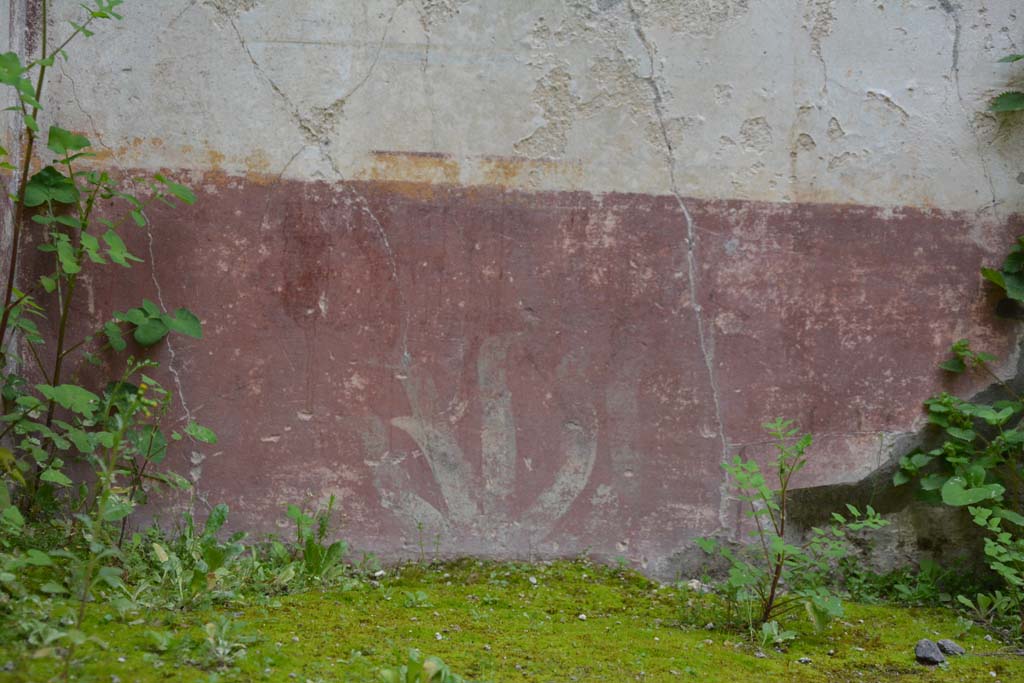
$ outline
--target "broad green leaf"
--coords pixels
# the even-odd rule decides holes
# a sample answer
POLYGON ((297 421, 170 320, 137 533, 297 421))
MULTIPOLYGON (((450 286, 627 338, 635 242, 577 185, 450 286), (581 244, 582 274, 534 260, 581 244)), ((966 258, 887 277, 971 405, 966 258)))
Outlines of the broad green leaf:
POLYGON ((75 152, 90 147, 91 143, 86 137, 76 134, 56 126, 51 126, 49 132, 47 145, 50 150, 59 155, 63 156, 71 152, 75 152))
POLYGON ((44 397, 55 402, 62 407, 88 418, 94 418, 96 408, 99 404, 100 400, 97 395, 79 386, 67 384, 53 386, 40 384, 35 387, 44 397))
POLYGON ((63 486, 70 486, 73 482, 68 477, 58 470, 50 468, 52 469, 45 470, 40 476, 40 480, 63 486))
POLYGON ((165 324, 159 319, 155 318, 146 319, 142 324, 137 326, 133 334, 134 339, 142 346, 147 347, 151 346, 157 343, 167 336, 169 330, 165 324))
POLYGON ((30 178, 25 190, 25 207, 35 207, 50 202, 68 205, 73 204, 78 200, 79 194, 75 185, 71 179, 65 176, 52 166, 47 166, 30 178))
POLYGON ((170 330, 191 337, 198 339, 202 339, 202 327, 200 321, 192 312, 185 308, 180 308, 175 311, 174 317, 165 314, 160 317, 170 330))
POLYGON ((53 562, 48 554, 37 549, 29 549, 26 554, 26 562, 32 566, 43 567, 53 566, 53 562))
POLYGON ((80 238, 83 250, 92 262, 100 264, 107 264, 106 260, 99 252, 100 247, 99 242, 94 236, 87 233, 82 233, 80 238))
POLYGON ((1024 59, 1024 55, 1020 54, 1010 54, 998 60, 999 63, 1010 63, 1018 61, 1024 59))
POLYGON ((103 240, 108 246, 108 256, 113 262, 125 267, 130 267, 129 261, 142 262, 142 260, 129 253, 121 237, 112 229, 108 229, 103 236, 103 240))
POLYGON ((941 490, 942 499, 945 504, 958 507, 975 504, 983 501, 1000 499, 1004 491, 1003 487, 997 484, 990 484, 969 488, 966 480, 957 476, 946 481, 941 490))
POLYGON ((189 188, 183 185, 168 181, 162 174, 157 174, 153 177, 159 182, 166 186, 168 192, 188 205, 193 205, 196 200, 195 196, 189 188))
POLYGON ((990 109, 995 112, 1014 112, 1024 110, 1024 92, 1016 91, 1009 91, 1001 94, 993 99, 990 105, 990 109))
POLYGON ((217 444, 217 435, 211 430, 194 422, 190 422, 185 429, 186 434, 198 441, 209 444, 217 444))
POLYGON ((1024 276, 1018 273, 1010 273, 1002 272, 1005 288, 1008 297, 1017 301, 1024 301, 1024 276))
POLYGON ((959 358, 953 358, 940 364, 939 367, 944 370, 956 373, 961 373, 965 371, 966 367, 963 361, 959 358))
POLYGON ((996 513, 999 517, 1008 521, 1018 526, 1024 527, 1024 516, 1014 511, 1002 508, 997 508, 996 513))
POLYGON ((53 581, 49 581, 40 586, 40 590, 44 593, 56 595, 57 594, 63 594, 67 592, 66 588, 62 585, 53 581))
POLYGON ((25 69, 21 64, 19 56, 13 52, 0 53, 0 83, 8 85, 17 86, 18 82, 22 80, 25 73, 25 69))
POLYGON ((24 525, 24 519, 17 507, 13 506, 5 507, 0 514, 0 520, 1 520, 10 527, 14 529, 21 529, 24 525))
POLYGON ((53 293, 56 289, 57 283, 55 278, 48 276, 41 276, 40 281, 44 289, 48 293, 53 293))
POLYGON ((162 313, 161 309, 152 301, 144 298, 142 303, 141 308, 149 317, 153 318, 160 317, 162 313))
POLYGON ((973 430, 954 427, 947 427, 946 432, 955 438, 966 442, 970 442, 974 440, 977 434, 973 430))

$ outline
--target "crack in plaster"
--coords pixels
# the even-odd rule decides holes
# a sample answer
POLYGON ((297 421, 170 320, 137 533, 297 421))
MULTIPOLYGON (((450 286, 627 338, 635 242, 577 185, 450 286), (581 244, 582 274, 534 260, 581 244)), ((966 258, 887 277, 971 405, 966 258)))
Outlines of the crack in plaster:
MULTIPOLYGON (((339 181, 344 181, 345 177, 329 148, 330 143, 328 136, 332 132, 346 100, 367 83, 371 77, 379 60, 388 32, 400 8, 405 4, 406 0, 400 0, 394 7, 385 25, 373 60, 365 75, 347 94, 327 107, 313 110, 318 121, 310 121, 287 95, 265 71, 253 55, 232 17, 225 15, 242 48, 256 72, 286 104, 293 119, 309 142, 316 145, 321 158, 326 161, 339 181)), ((346 190, 357 198, 361 210, 371 220, 383 246, 391 269, 399 299, 399 308, 404 311, 401 336, 401 367, 406 367, 412 362, 408 347, 408 332, 410 324, 410 314, 404 303, 398 272, 397 260, 386 231, 365 197, 353 187, 345 186, 346 190)), ((282 175, 302 150, 300 148, 282 170, 282 175)))
POLYGON ((960 15, 960 6, 952 0, 939 0, 939 5, 943 11, 953 23, 953 39, 951 72, 959 106, 965 117, 967 125, 975 142, 976 151, 985 178, 991 192, 991 202, 978 211, 989 210, 998 218, 998 200, 993 177, 985 156, 983 143, 964 99, 960 79, 960 52, 962 32, 962 23, 960 15))
MULTIPOLYGON (((675 171, 675 154, 667 131, 663 92, 656 75, 656 48, 649 40, 644 30, 640 16, 631 0, 626 4, 636 35, 646 52, 649 63, 649 73, 646 77, 638 73, 636 77, 648 83, 652 94, 653 106, 661 131, 669 173, 670 187, 682 213, 685 221, 689 288, 698 334, 698 339, 707 373, 712 395, 719 440, 722 448, 723 463, 728 459, 728 441, 726 437, 718 382, 714 367, 713 342, 709 339, 699 298, 699 280, 697 258, 695 250, 698 237, 695 222, 680 191, 675 171)), ((727 491, 728 481, 723 479, 719 510, 719 523, 722 529, 728 528, 727 514, 730 498, 727 491)))
POLYGON ((829 80, 827 64, 823 54, 823 42, 826 37, 831 34, 833 25, 835 21, 834 10, 834 0, 809 0, 805 9, 804 20, 810 23, 809 30, 812 52, 821 65, 823 79, 822 88, 822 93, 827 93, 829 80))

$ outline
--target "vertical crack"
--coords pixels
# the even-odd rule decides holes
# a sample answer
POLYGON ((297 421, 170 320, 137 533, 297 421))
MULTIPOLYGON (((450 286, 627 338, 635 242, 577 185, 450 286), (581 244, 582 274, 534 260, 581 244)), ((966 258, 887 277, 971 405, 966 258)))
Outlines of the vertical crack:
MULTIPOLYGON (((193 415, 188 405, 177 364, 177 355, 170 335, 163 340, 168 350, 169 358, 167 365, 169 371, 172 376, 182 408, 189 422, 193 422, 193 415)), ((155 256, 154 239, 151 220, 146 216, 146 230, 151 278, 154 285, 158 304, 162 310, 167 311, 168 309, 163 296, 162 289, 157 276, 155 256)))
POLYGON ((987 208, 992 211, 993 215, 999 217, 997 208, 998 202, 994 181, 984 151, 984 145, 971 116, 972 112, 965 103, 960 82, 960 55, 962 31, 962 23, 960 15, 960 6, 952 0, 939 0, 939 5, 952 22, 954 27, 953 36, 951 72, 959 106, 962 111, 975 143, 976 150, 991 196, 991 201, 987 208))
MULTIPOLYGON (((663 92, 656 75, 656 49, 645 33, 640 16, 632 0, 628 1, 627 5, 635 34, 645 49, 649 64, 648 76, 637 75, 648 84, 652 94, 653 105, 665 150, 665 155, 669 173, 670 187, 684 219, 686 234, 686 249, 688 268, 688 284, 697 328, 699 344, 707 372, 712 395, 715 419, 724 463, 728 456, 728 444, 725 434, 719 387, 714 365, 713 343, 707 331, 699 298, 699 279, 696 249, 698 237, 696 224, 680 190, 675 170, 675 152, 668 133, 663 92)), ((729 498, 726 488, 728 484, 726 479, 722 485, 719 522, 722 529, 727 528, 729 498)))

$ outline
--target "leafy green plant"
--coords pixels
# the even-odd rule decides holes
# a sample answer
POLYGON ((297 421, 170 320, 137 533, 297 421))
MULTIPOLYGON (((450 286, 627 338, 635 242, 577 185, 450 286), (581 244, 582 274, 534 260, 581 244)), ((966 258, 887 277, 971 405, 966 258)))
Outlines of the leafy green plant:
POLYGON ((191 514, 185 514, 185 528, 175 542, 169 548, 159 543, 152 543, 152 553, 161 571, 161 583, 172 588, 177 605, 185 607, 200 604, 216 595, 219 586, 229 574, 237 558, 246 550, 241 542, 246 535, 241 531, 230 536, 226 542, 221 542, 216 536, 228 519, 228 507, 221 504, 214 507, 207 519, 201 533, 197 534, 191 514))
MULTIPOLYGON (((992 100, 990 104, 991 111, 999 113, 1007 113, 1018 112, 1024 110, 1024 93, 1019 90, 1009 90, 999 95, 992 100)), ((1010 54, 1000 59, 999 63, 1014 63, 1024 60, 1024 55, 1020 54, 1010 54)))
POLYGON ((298 506, 291 504, 287 506, 287 515, 296 525, 296 543, 301 555, 301 568, 306 577, 321 580, 330 580, 340 575, 344 570, 342 562, 348 547, 346 542, 341 540, 328 543, 327 539, 330 529, 330 524, 336 500, 335 496, 331 495, 325 507, 316 510, 313 515, 308 515, 298 506))
POLYGON ((431 606, 427 593, 421 590, 419 591, 408 591, 404 592, 405 599, 404 600, 403 605, 408 608, 422 608, 431 606))
POLYGON ((244 632, 244 624, 225 617, 220 617, 214 621, 206 623, 204 627, 204 637, 201 662, 205 667, 221 669, 226 668, 245 655, 250 644, 256 641, 257 637, 244 632))
MULTIPOLYGON (((898 486, 917 480, 919 497, 927 502, 966 509, 974 523, 987 532, 983 540, 986 563, 1002 581, 1006 593, 992 594, 987 602, 979 598, 971 602, 973 612, 989 612, 983 605, 1000 605, 1000 615, 1016 614, 1014 629, 1024 636, 1024 522, 1024 430, 1021 422, 1024 400, 989 367, 995 356, 973 350, 969 341, 961 339, 951 347, 952 358, 941 365, 943 369, 953 373, 962 373, 969 370, 985 373, 1003 391, 1004 399, 976 402, 966 401, 944 392, 925 401, 929 422, 939 430, 944 438, 940 446, 926 450, 918 450, 903 457, 892 482, 898 486)), ((958 596, 959 603, 966 605, 965 598, 958 596)))
MULTIPOLYGON (((92 143, 84 136, 52 124, 46 132, 42 169, 30 172, 44 134, 37 123, 48 69, 67 56, 67 48, 78 38, 91 36, 97 23, 122 19, 117 10, 123 0, 97 0, 83 7, 84 19, 71 25, 68 37, 56 47, 49 42, 48 1, 40 2, 41 20, 40 57, 25 64, 15 52, 0 54, 0 84, 15 89, 18 104, 12 110, 21 117, 23 150, 13 200, 13 233, 0 325, 0 366, 4 367, 2 432, 12 446, 0 452, 3 493, 0 508, 12 503, 7 489, 14 487, 22 512, 31 513, 53 506, 72 481, 64 469, 71 463, 83 460, 95 467, 102 462, 113 473, 121 473, 122 457, 135 457, 129 499, 138 501, 149 466, 159 461, 163 436, 151 419, 144 428, 137 419, 157 407, 156 394, 164 409, 171 397, 149 378, 135 386, 137 394, 144 384, 155 389, 131 410, 125 389, 130 378, 154 364, 127 361, 128 370, 106 391, 67 380, 78 363, 105 364, 97 353, 126 350, 125 332, 141 346, 150 346, 172 332, 198 338, 203 335, 198 318, 184 307, 168 314, 148 300, 124 313, 115 312, 101 328, 79 340, 71 339, 75 295, 81 278, 95 268, 112 264, 126 268, 142 261, 128 250, 124 236, 125 224, 147 227, 146 207, 157 201, 171 206, 195 203, 193 192, 158 173, 151 178, 115 179, 108 172, 87 168, 92 143), (29 225, 43 260, 53 265, 34 282, 19 289, 16 276, 27 242, 29 225), (146 440, 156 451, 148 457, 140 450, 146 440), (15 353, 12 344, 17 337, 26 353, 15 353), (123 206, 120 217, 109 212, 107 206, 123 206), (53 338, 41 333, 39 321, 44 321, 53 338), (117 435, 132 447, 111 444, 117 435), (133 194, 139 188, 145 196, 133 194)), ((12 170, 7 150, 0 149, 0 162, 12 170)), ((86 502, 93 507, 95 493, 86 502)), ((118 364, 108 356, 108 365, 118 364)))
POLYGON ((811 434, 799 435, 791 420, 779 419, 763 426, 773 439, 775 452, 773 462, 774 486, 770 485, 756 460, 744 460, 738 457, 724 467, 734 483, 738 499, 746 505, 745 515, 754 522, 753 543, 735 550, 713 539, 700 539, 696 542, 706 553, 719 555, 729 563, 729 575, 723 586, 724 594, 739 611, 745 611, 747 621, 752 625, 761 625, 803 606, 817 629, 822 630, 829 620, 843 615, 841 601, 828 590, 836 565, 849 551, 847 533, 879 528, 887 524, 869 505, 863 513, 852 505, 847 506, 849 517, 833 512, 833 523, 827 528, 813 528, 808 539, 799 546, 787 540, 788 494, 793 478, 807 463, 806 452, 812 442, 811 434))
POLYGON ((464 683, 465 679, 451 672, 450 668, 438 657, 431 656, 424 658, 418 650, 410 650, 407 663, 395 668, 382 670, 380 673, 383 683, 464 683))
POLYGON ((779 626, 778 621, 771 621, 762 623, 759 635, 760 639, 760 647, 763 651, 770 645, 778 649, 784 649, 787 644, 797 638, 797 633, 791 630, 787 630, 779 626))

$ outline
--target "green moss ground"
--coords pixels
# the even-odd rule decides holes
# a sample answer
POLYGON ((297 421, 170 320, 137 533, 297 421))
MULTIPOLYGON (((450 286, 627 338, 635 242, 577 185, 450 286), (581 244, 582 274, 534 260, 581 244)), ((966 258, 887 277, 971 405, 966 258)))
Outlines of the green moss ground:
MULTIPOLYGON (((378 668, 396 664, 410 647, 440 656, 458 673, 482 681, 687 681, 717 682, 758 681, 1024 681, 1024 657, 994 654, 1001 646, 976 627, 959 640, 970 655, 952 660, 946 669, 921 667, 914 662, 912 648, 920 637, 953 637, 959 630, 954 612, 847 604, 847 616, 820 635, 811 634, 805 619, 795 617, 784 625, 802 633, 785 654, 768 649, 766 658, 755 657, 756 648, 738 634, 685 625, 704 621, 701 601, 633 574, 583 563, 560 562, 548 565, 494 564, 466 561, 431 569, 409 566, 382 579, 380 587, 364 582, 349 590, 329 589, 265 600, 265 604, 238 604, 203 612, 140 612, 119 617, 100 606, 92 608, 87 629, 107 643, 106 650, 89 643, 76 653, 75 679, 109 683, 173 681, 376 681, 378 668), (199 666, 204 623, 224 614, 244 624, 242 632, 257 636, 245 656, 224 670, 199 666), (185 644, 159 653, 149 632, 177 633, 185 644), (407 606, 406 592, 424 592, 429 605, 407 606), (810 657, 810 664, 797 663, 800 657, 810 657)), ((0 664, 11 661, 15 670, 0 673, 0 682, 47 681, 59 668, 52 656, 34 656, 0 644, 0 664)))

